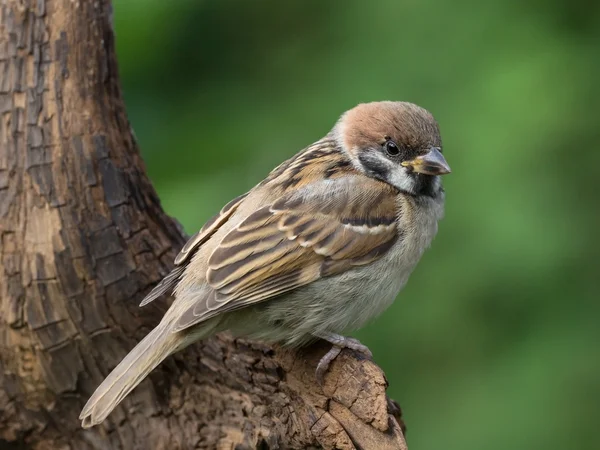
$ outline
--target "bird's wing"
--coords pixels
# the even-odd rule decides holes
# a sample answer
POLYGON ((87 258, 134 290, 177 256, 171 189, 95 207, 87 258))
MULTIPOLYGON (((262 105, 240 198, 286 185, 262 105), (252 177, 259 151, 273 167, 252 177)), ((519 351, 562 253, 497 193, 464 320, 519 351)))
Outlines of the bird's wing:
POLYGON ((139 306, 145 306, 168 291, 173 289, 185 269, 186 264, 197 249, 205 242, 231 217, 247 194, 247 193, 234 199, 225 205, 218 214, 214 216, 195 234, 187 241, 174 261, 176 267, 158 284, 152 290, 141 302, 139 306))
POLYGON ((353 267, 368 264, 378 259, 390 249, 398 237, 396 224, 397 208, 394 189, 378 181, 359 176, 347 176, 341 178, 323 180, 282 196, 272 203, 262 207, 242 221, 226 235, 209 257, 206 279, 212 289, 209 295, 199 299, 180 317, 173 331, 181 330, 219 314, 269 299, 324 277, 340 273, 353 267))

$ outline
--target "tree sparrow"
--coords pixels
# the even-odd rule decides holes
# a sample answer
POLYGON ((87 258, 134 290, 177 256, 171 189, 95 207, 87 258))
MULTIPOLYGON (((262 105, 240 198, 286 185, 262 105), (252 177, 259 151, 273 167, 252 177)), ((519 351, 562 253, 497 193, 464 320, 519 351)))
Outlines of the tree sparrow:
POLYGON ((239 336, 296 346, 321 338, 334 345, 317 366, 317 379, 321 382, 329 364, 345 346, 370 356, 369 350, 358 341, 340 334, 360 327, 389 307, 408 279, 409 275, 437 232, 437 223, 443 216, 444 193, 439 175, 448 174, 450 169, 442 154, 440 133, 437 123, 429 112, 411 103, 386 101, 361 104, 345 113, 327 135, 274 169, 266 178, 247 193, 231 201, 185 244, 175 261, 175 269, 160 282, 140 304, 145 305, 171 290, 176 298, 159 324, 129 353, 96 390, 83 409, 80 417, 84 428, 101 423, 124 397, 169 355, 196 341, 225 330, 239 336))

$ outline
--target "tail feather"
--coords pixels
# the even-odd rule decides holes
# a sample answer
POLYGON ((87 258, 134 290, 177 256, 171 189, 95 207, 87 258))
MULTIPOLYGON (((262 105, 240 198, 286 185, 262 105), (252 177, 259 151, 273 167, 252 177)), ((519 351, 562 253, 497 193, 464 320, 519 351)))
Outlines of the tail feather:
POLYGON ((82 421, 82 427, 87 428, 101 423, 124 398, 155 368, 168 356, 175 351, 181 348, 181 337, 174 334, 168 329, 160 325, 153 330, 130 352, 109 375, 96 390, 84 407, 79 417, 82 421))

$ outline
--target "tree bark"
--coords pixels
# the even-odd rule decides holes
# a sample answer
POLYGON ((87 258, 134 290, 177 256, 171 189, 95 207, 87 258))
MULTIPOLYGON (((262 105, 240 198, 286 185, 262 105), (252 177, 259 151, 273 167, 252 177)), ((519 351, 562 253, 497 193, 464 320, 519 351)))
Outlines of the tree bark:
POLYGON ((173 260, 186 238, 177 223, 163 212, 156 194, 147 177, 125 111, 118 78, 110 4, 108 0, 0 0, 0 448, 63 449, 226 449, 277 448, 402 449, 406 447, 398 421, 399 411, 385 395, 386 381, 381 369, 347 350, 334 362, 323 390, 315 385, 314 368, 327 347, 319 344, 298 352, 222 336, 200 343, 168 359, 122 403, 102 426, 83 431, 77 416, 88 397, 114 366, 159 320, 167 306, 160 300, 141 310, 137 302, 171 269, 173 260))

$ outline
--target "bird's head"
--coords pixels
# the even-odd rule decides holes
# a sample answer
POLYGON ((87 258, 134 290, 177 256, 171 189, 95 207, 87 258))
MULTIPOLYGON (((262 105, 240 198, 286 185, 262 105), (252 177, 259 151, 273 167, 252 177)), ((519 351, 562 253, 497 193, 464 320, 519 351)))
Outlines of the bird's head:
POLYGON ((442 153, 441 139, 438 125, 431 113, 413 103, 385 101, 361 104, 343 114, 334 129, 338 144, 348 155, 357 169, 369 176, 387 183, 406 193, 413 195, 422 195, 435 196, 442 190, 439 176, 450 173, 450 168, 442 153))

